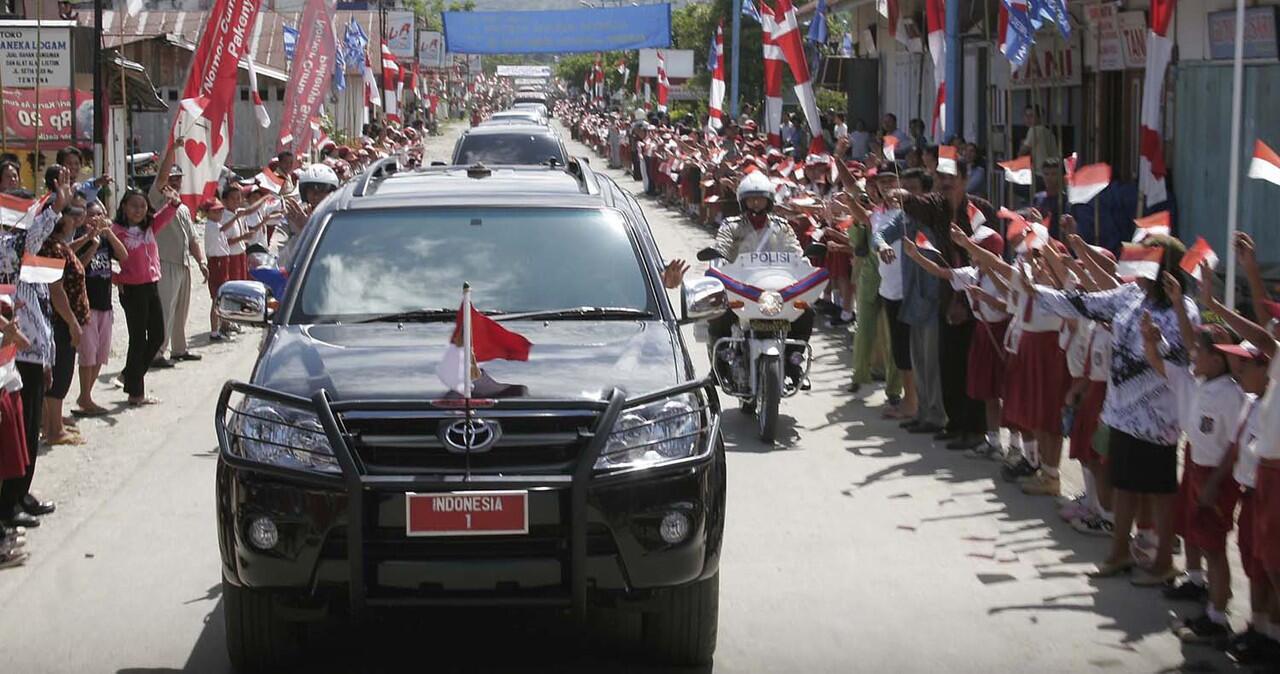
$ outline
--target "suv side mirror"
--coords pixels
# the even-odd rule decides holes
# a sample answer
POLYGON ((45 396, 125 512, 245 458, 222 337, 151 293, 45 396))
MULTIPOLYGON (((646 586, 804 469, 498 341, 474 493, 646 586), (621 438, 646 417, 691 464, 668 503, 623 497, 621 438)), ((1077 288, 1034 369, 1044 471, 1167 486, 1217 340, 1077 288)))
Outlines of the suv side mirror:
POLYGON ((728 310, 728 303, 727 294, 722 283, 717 278, 703 277, 686 281, 682 288, 682 316, 681 323, 691 323, 718 317, 728 310))
POLYGON ((271 316, 269 305, 269 294, 265 285, 257 281, 227 281, 220 287, 217 294, 216 309, 219 318, 236 323, 255 325, 265 325, 271 316))

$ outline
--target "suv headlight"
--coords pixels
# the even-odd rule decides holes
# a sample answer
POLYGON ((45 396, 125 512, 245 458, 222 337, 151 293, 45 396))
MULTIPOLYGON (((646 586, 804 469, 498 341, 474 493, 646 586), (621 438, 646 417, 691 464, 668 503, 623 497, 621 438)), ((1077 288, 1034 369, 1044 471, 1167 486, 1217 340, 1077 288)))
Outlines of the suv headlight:
POLYGON ((619 417, 595 465, 596 469, 605 471, 647 467, 668 463, 693 456, 699 451, 705 426, 705 406, 700 396, 693 393, 685 393, 642 406, 625 409, 619 417))
POLYGON ((316 415, 310 411, 253 398, 246 398, 233 411, 234 417, 229 428, 233 453, 250 460, 293 469, 337 474, 341 472, 326 434, 316 415))

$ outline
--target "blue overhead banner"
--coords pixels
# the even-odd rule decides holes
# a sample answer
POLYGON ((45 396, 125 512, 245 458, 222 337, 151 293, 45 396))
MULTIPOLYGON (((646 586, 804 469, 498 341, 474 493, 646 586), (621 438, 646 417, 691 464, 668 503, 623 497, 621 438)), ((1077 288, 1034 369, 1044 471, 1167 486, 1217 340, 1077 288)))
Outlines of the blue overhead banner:
POLYGON ((507 54, 585 52, 671 47, 671 12, 669 4, 650 4, 638 6, 541 11, 487 12, 443 12, 446 48, 449 53, 472 54, 507 54))

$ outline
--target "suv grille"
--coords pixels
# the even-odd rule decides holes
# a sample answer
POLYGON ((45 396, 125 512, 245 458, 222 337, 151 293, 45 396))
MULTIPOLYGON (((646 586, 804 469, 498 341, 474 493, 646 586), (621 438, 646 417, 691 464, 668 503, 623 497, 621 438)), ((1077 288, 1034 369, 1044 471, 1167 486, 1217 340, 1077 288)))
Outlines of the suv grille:
MULTIPOLYGON (((469 464, 472 472, 545 474, 569 472, 596 422, 596 411, 511 411, 476 413, 475 418, 498 423, 502 430, 496 442, 487 451, 471 453, 469 464)), ((440 437, 440 429, 461 419, 459 415, 449 414, 378 412, 347 412, 339 415, 352 449, 371 471, 464 472, 468 464, 467 456, 449 449, 440 437)))

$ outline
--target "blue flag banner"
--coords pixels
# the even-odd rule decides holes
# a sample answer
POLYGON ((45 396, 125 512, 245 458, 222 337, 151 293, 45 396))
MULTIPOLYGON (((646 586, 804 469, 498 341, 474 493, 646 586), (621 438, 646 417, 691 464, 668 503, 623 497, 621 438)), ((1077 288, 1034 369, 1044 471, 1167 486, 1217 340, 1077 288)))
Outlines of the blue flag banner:
POLYGON ((826 0, 819 0, 814 16, 810 23, 807 39, 812 42, 821 43, 826 43, 828 38, 827 13, 827 9, 826 0))
POLYGON ((1030 48, 1033 44, 1035 31, 1029 16, 1031 10, 1025 6, 1015 3, 1010 0, 1002 0, 1008 12, 1009 20, 1003 53, 1015 69, 1021 66, 1028 57, 1030 48))
POLYGON ((1052 15, 1048 6, 1050 0, 1028 0, 1027 5, 1027 16, 1033 31, 1037 31, 1042 27, 1046 17, 1052 20, 1052 15))
POLYGON ((339 54, 344 56, 347 63, 360 63, 363 71, 364 54, 369 43, 369 39, 363 28, 353 17, 345 29, 342 48, 338 49, 339 54))
POLYGON ((333 78, 333 86, 336 91, 341 92, 346 90, 346 83, 345 78, 347 66, 345 51, 342 44, 335 44, 335 66, 333 78))
POLYGON ((1071 32, 1071 28, 1068 10, 1066 6, 1066 0, 1047 0, 1050 7, 1052 17, 1060 32, 1064 39, 1070 37, 1071 32))
POLYGON ((446 48, 449 53, 464 54, 512 54, 614 51, 644 48, 666 48, 671 46, 671 6, 666 3, 625 7, 609 7, 571 10, 497 12, 443 12, 446 48))
POLYGON ((283 25, 283 47, 286 61, 291 62, 294 60, 296 46, 299 38, 299 29, 287 25, 283 25))
POLYGON ((743 0, 742 5, 742 14, 753 19, 758 23, 763 24, 763 21, 756 4, 756 0, 743 0))

